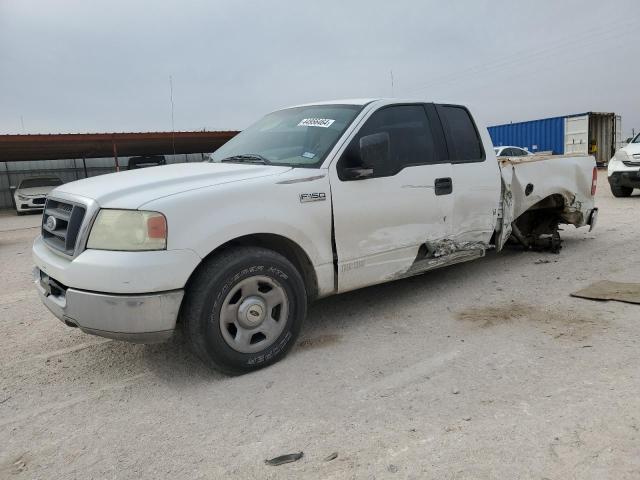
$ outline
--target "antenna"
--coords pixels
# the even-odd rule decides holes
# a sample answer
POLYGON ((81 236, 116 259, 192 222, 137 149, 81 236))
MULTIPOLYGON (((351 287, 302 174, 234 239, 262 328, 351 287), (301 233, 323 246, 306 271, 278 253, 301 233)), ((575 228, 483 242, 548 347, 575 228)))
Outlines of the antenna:
POLYGON ((394 79, 393 72, 394 71, 390 70, 391 89, 392 93, 392 97, 394 97, 394 79))
POLYGON ((174 116, 174 111, 173 90, 173 86, 172 77, 170 74, 169 79, 170 93, 171 115, 171 123, 172 139, 172 143, 173 155, 177 154, 176 153, 175 148, 175 139, 174 116))

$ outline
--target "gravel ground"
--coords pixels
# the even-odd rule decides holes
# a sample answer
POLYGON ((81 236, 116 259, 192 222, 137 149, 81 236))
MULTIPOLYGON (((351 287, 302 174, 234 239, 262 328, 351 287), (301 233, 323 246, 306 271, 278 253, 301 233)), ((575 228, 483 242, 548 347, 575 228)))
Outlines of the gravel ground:
POLYGON ((600 220, 595 232, 570 228, 563 234, 564 248, 559 255, 510 251, 425 275, 326 299, 312 306, 298 346, 279 365, 242 377, 230 378, 206 370, 188 351, 180 335, 165 345, 133 345, 89 336, 60 324, 41 304, 30 282, 30 245, 37 232, 38 216, 0 215, 0 315, 3 331, 0 340, 0 478, 149 478, 264 478, 605 479, 640 479, 640 306, 613 302, 596 302, 569 297, 569 293, 600 279, 640 282, 640 197, 613 199, 602 171, 598 197, 600 220), (304 450, 302 460, 282 466, 264 465, 264 459, 304 450), (323 460, 334 451, 339 455, 332 461, 323 460))

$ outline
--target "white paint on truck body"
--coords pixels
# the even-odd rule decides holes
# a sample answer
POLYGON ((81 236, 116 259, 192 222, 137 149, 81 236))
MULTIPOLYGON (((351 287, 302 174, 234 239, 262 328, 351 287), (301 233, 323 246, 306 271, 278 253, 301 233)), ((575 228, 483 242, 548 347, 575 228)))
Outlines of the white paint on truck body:
POLYGON ((413 100, 381 100, 323 102, 360 105, 362 109, 329 150, 322 164, 314 168, 293 168, 286 166, 209 162, 171 165, 100 176, 63 185, 52 192, 51 197, 82 204, 88 208, 81 232, 88 234, 99 209, 137 209, 163 213, 168 228, 166 250, 146 252, 92 250, 80 245, 71 257, 54 251, 39 238, 34 244, 33 257, 38 268, 67 287, 101 293, 130 294, 182 290, 202 260, 228 242, 251 235, 267 234, 280 237, 298 246, 308 258, 319 297, 362 287, 483 256, 495 232, 499 232, 494 243, 499 250, 508 237, 511 222, 545 196, 560 194, 578 214, 570 223, 584 225, 595 205, 590 190, 594 160, 590 157, 529 157, 525 160, 497 161, 487 129, 475 120, 485 156, 484 160, 464 163, 448 161, 404 167, 394 175, 343 182, 339 177, 338 162, 350 142, 374 112, 391 105, 427 105, 413 100), (436 194, 435 180, 449 179, 453 189, 447 194, 436 194), (531 194, 524 194, 528 182, 535 186, 531 194))

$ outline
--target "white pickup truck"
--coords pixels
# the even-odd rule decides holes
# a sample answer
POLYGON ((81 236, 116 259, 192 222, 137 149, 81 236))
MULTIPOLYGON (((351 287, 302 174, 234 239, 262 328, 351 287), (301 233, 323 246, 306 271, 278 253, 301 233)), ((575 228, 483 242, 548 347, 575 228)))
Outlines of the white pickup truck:
POLYGON ((287 108, 267 115, 216 151, 208 162, 162 166, 95 177, 61 185, 48 196, 40 233, 33 246, 35 284, 45 305, 66 324, 96 335, 145 343, 166 340, 180 322, 194 351, 210 366, 233 374, 250 371, 280 360, 293 345, 303 322, 309 301, 482 257, 488 249, 501 250, 507 240, 535 248, 559 249, 558 224, 593 227, 598 213, 594 205, 596 175, 595 160, 589 156, 496 158, 487 130, 476 122, 465 106, 379 99, 326 102, 287 108))

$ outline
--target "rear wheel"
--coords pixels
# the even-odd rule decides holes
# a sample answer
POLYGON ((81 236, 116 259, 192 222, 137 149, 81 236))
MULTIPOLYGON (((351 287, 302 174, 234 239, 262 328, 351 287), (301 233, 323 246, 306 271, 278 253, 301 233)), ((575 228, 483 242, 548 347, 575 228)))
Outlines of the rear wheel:
POLYGON ((611 185, 611 190, 614 196, 617 197, 628 197, 632 194, 633 190, 633 188, 631 187, 611 185))
POLYGON ((198 356, 211 367, 232 374, 245 373, 271 364, 283 358, 295 342, 306 314, 307 297, 303 280, 296 268, 283 256, 270 250, 256 247, 239 247, 224 251, 207 261, 201 267, 190 284, 182 312, 182 316, 190 344, 198 356))

